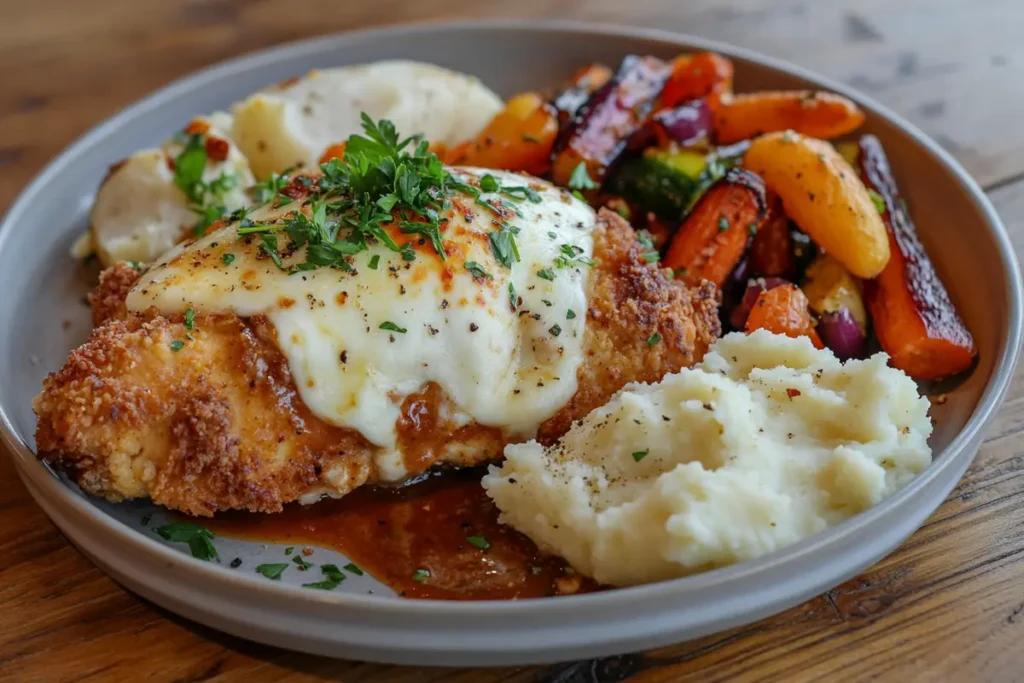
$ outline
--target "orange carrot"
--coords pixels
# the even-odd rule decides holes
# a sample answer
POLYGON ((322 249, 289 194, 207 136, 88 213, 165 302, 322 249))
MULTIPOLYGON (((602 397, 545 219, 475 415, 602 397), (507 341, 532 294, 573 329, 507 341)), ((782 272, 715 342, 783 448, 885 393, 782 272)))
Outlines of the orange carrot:
POLYGON ((673 107, 688 101, 706 97, 713 110, 723 96, 731 92, 734 70, 732 62, 726 58, 713 52, 703 52, 690 55, 683 55, 675 59, 672 64, 672 73, 660 95, 657 110, 673 107))
POLYGON ((788 216, 784 213, 781 202, 774 194, 770 199, 768 216, 752 240, 748 257, 752 273, 761 276, 792 278, 794 267, 793 249, 788 216))
POLYGON ((883 221, 887 227, 891 256, 889 262, 877 278, 865 282, 865 299, 882 349, 890 355, 892 364, 916 379, 939 379, 957 374, 970 368, 977 353, 972 336, 959 316, 920 241, 913 223, 902 202, 881 143, 873 135, 866 135, 859 142, 858 166, 866 185, 874 191, 884 205, 883 221))
POLYGON ((497 114, 475 140, 457 146, 447 151, 444 158, 446 163, 523 172, 539 176, 547 171, 552 147, 558 132, 558 124, 555 111, 537 93, 529 92, 512 97, 506 104, 505 109, 497 114))
POLYGON ((345 142, 341 142, 330 145, 323 153, 319 159, 318 163, 323 164, 327 163, 333 158, 344 159, 344 153, 347 143, 345 142))
POLYGON ((703 195, 674 236, 662 265, 674 269, 678 277, 691 285, 697 285, 707 279, 720 288, 745 251, 751 234, 756 233, 765 216, 765 189, 763 180, 746 170, 732 169, 703 195))
POLYGON ((716 141, 720 144, 729 144, 757 136, 764 133, 791 129, 806 136, 824 139, 834 138, 852 131, 860 126, 865 118, 863 112, 849 99, 833 93, 809 91, 763 91, 722 97, 718 107, 713 110, 713 124, 716 141))
POLYGON ((824 345, 815 329, 808 308, 808 300, 800 288, 793 284, 785 284, 761 292, 751 310, 744 328, 747 334, 760 328, 773 333, 796 338, 802 336, 808 337, 816 348, 823 349, 824 345))

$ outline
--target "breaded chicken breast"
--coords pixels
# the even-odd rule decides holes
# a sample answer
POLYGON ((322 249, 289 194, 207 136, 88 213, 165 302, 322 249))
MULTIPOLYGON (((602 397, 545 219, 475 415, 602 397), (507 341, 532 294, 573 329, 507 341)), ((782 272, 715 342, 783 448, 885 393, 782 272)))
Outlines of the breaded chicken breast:
MULTIPOLYGON (((358 430, 324 420, 307 406, 279 338, 280 332, 267 316, 223 312, 161 315, 154 309, 130 313, 124 302, 140 274, 124 263, 105 271, 92 301, 97 328, 86 343, 72 352, 63 368, 48 377, 34 405, 38 420, 36 439, 40 457, 64 469, 86 491, 112 501, 149 496, 155 503, 196 516, 231 509, 274 512, 290 501, 311 502, 324 495, 340 496, 365 483, 395 482, 378 464, 381 447, 358 430)), ((719 333, 716 290, 709 284, 695 290, 670 280, 656 265, 646 263, 632 228, 615 213, 601 210, 592 229, 594 265, 586 282, 586 306, 575 392, 530 434, 466 419, 441 384, 430 380, 400 400, 394 427, 407 478, 438 465, 468 466, 500 459, 504 445, 533 436, 548 444, 629 382, 651 382, 699 360, 719 333)))

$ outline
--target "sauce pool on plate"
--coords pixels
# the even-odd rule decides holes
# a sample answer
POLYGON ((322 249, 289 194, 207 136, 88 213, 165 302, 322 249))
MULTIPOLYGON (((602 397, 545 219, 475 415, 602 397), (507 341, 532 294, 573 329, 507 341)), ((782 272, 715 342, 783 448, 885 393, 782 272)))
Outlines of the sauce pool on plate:
POLYGON ((290 505, 280 514, 223 513, 203 525, 221 535, 261 541, 326 547, 344 553, 353 562, 403 597, 464 600, 531 598, 594 591, 597 584, 573 571, 563 559, 544 554, 526 536, 498 522, 498 510, 480 485, 482 469, 444 471, 411 485, 395 488, 371 487, 359 489, 341 499, 325 500, 309 506, 290 505))

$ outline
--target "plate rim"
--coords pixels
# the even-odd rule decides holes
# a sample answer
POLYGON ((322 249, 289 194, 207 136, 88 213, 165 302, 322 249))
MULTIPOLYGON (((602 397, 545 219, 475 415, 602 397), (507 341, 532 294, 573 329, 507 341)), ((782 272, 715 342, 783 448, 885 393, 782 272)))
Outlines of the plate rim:
POLYGON ((315 55, 337 43, 356 42, 438 31, 498 30, 527 33, 569 33, 646 40, 678 45, 682 49, 712 50, 817 83, 823 87, 846 96, 902 130, 927 152, 959 183, 986 222, 1007 277, 1006 282, 1007 336, 1001 340, 1004 349, 993 365, 994 370, 966 424, 943 450, 933 456, 932 464, 896 495, 836 526, 754 560, 676 579, 574 596, 512 600, 453 601, 310 591, 273 582, 193 558, 115 520, 55 477, 18 434, 4 406, 0 403, 0 433, 22 475, 29 477, 42 492, 55 496, 115 535, 118 540, 169 562, 185 562, 213 587, 224 583, 254 588, 268 597, 285 598, 300 604, 329 605, 412 617, 429 615, 502 617, 528 613, 539 618, 568 609, 587 610, 623 607, 639 599, 646 601, 683 590, 700 590, 739 580, 804 558, 863 530, 913 497, 963 457, 973 457, 964 450, 991 420, 1009 388, 1020 354, 1024 293, 1017 257, 1001 219, 980 187, 952 156, 909 121, 859 91, 797 65, 738 46, 688 34, 660 29, 571 20, 525 19, 478 19, 474 20, 410 22, 317 36, 250 51, 189 73, 152 92, 87 131, 62 150, 19 192, 0 223, 0 250, 17 227, 19 220, 48 181, 126 121, 146 116, 150 111, 202 84, 242 72, 259 69, 286 56, 315 55))

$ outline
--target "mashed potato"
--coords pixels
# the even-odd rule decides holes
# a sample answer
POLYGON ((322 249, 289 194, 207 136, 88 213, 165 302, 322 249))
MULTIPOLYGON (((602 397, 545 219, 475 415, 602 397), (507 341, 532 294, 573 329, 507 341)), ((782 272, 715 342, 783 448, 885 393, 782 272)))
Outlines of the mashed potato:
POLYGON ((235 126, 232 134, 250 162, 256 176, 261 179, 290 167, 315 167, 326 148, 362 131, 360 117, 363 111, 374 120, 389 119, 402 136, 421 134, 431 142, 452 144, 469 139, 482 129, 503 106, 501 98, 474 77, 429 64, 399 60, 309 72, 305 77, 286 82, 255 94, 234 106, 235 126))
POLYGON ((501 511, 501 520, 530 536, 541 548, 565 557, 575 568, 606 584, 626 585, 657 581, 753 558, 794 543, 870 507, 902 488, 931 462, 929 404, 908 376, 888 366, 885 354, 841 364, 830 351, 814 349, 810 342, 758 331, 750 335, 730 334, 716 343, 700 365, 665 377, 658 385, 632 384, 576 425, 554 446, 546 449, 536 442, 507 446, 503 465, 491 467, 482 483, 501 511))

